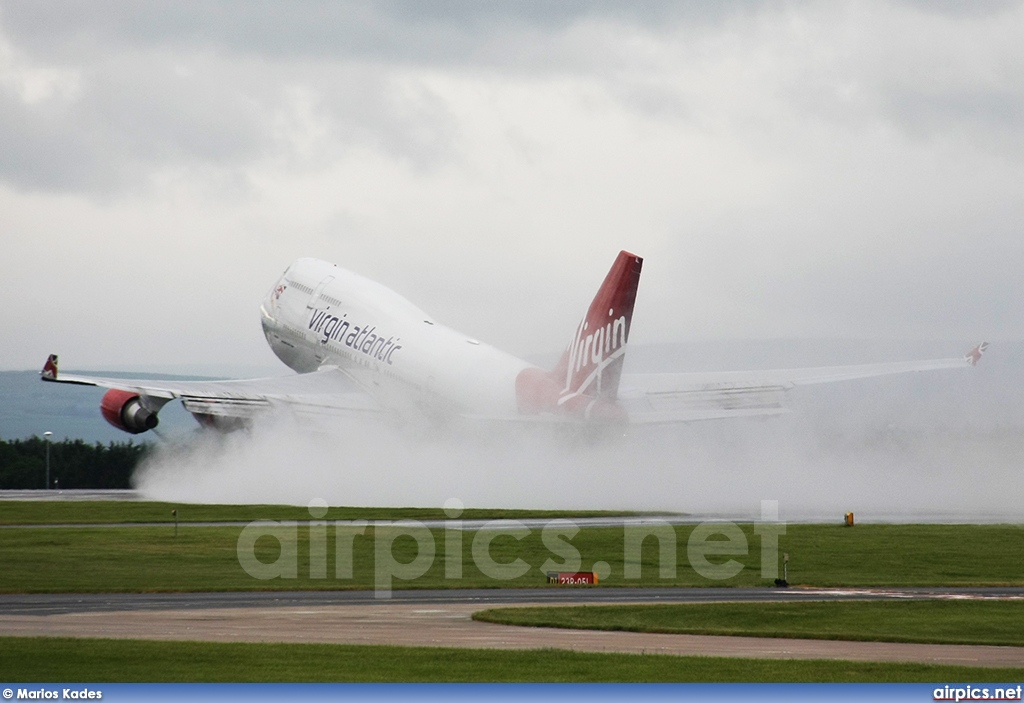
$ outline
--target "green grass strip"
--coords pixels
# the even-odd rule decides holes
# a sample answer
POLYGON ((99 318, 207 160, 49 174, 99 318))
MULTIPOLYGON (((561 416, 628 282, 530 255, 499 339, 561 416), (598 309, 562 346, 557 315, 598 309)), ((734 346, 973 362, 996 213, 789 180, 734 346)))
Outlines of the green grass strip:
POLYGON ((565 628, 668 633, 927 643, 1024 646, 1024 600, 905 600, 901 601, 857 601, 835 602, 680 604, 622 606, 506 608, 487 610, 474 614, 474 619, 502 624, 565 628))
POLYGON ((912 682, 997 680, 1018 681, 1024 678, 1024 668, 978 668, 916 664, 805 660, 770 660, 591 653, 551 650, 508 651, 442 648, 300 644, 180 642, 135 640, 0 637, 0 678, 9 682, 389 682, 912 682))
MULTIPOLYGON (((330 521, 319 529, 327 548, 314 557, 310 538, 313 528, 306 522, 293 528, 298 568, 286 578, 256 579, 242 568, 238 554, 241 526, 181 527, 176 536, 173 524, 148 527, 0 528, 1 593, 57 592, 370 589, 376 585, 377 536, 398 535, 398 528, 368 525, 362 533, 347 538, 352 547, 352 572, 348 574, 345 528, 330 521)), ((850 528, 828 525, 790 525, 779 539, 779 552, 790 553, 789 579, 792 584, 827 587, 988 586, 1024 584, 1024 561, 1020 558, 1024 529, 1008 525, 869 525, 850 528)), ((641 548, 627 546, 624 528, 582 528, 567 543, 578 552, 582 570, 590 570, 596 562, 606 562, 611 572, 597 588, 624 586, 698 586, 768 587, 774 578, 763 577, 761 539, 752 525, 740 525, 746 552, 708 558, 718 564, 733 559, 743 567, 727 579, 708 578, 688 561, 688 542, 695 528, 691 524, 661 527, 674 544, 664 551, 654 535, 644 540, 641 548)), ((565 557, 554 553, 540 528, 532 528, 526 536, 431 530, 436 555, 425 575, 411 580, 393 580, 392 588, 457 588, 546 587, 545 571, 560 571, 565 557), (473 543, 480 537, 490 540, 487 550, 495 563, 514 566, 508 579, 479 567, 473 553, 473 543), (461 550, 461 576, 449 577, 445 562, 449 551, 461 550)), ((411 536, 399 535, 385 544, 396 561, 405 565, 417 558, 418 544, 411 536)), ((253 550, 261 563, 274 563, 282 551, 278 540, 261 536, 253 550)))

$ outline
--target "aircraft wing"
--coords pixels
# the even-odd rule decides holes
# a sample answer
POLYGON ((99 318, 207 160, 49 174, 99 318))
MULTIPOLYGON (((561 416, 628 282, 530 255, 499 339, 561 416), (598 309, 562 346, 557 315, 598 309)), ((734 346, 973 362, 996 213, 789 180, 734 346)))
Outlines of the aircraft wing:
POLYGON ((785 393, 796 386, 844 381, 904 373, 971 367, 977 364, 988 345, 982 342, 964 356, 956 358, 828 367, 760 371, 623 375, 619 391, 619 402, 628 413, 631 423, 640 424, 670 423, 719 418, 778 414, 789 412, 783 403, 785 393))
POLYGON ((309 415, 322 416, 379 413, 382 409, 366 394, 354 389, 351 379, 335 366, 326 367, 314 372, 289 376, 245 380, 191 381, 115 378, 58 373, 56 355, 51 355, 41 374, 44 381, 94 386, 122 391, 140 396, 148 410, 155 412, 172 399, 180 399, 188 412, 207 417, 249 420, 272 408, 286 408, 300 417, 309 415))

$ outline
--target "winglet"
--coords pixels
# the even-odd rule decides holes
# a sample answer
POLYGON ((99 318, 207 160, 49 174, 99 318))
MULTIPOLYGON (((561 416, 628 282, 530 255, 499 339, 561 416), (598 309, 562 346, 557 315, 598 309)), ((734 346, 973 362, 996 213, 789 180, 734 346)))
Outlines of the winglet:
POLYGON ((971 366, 976 366, 987 349, 989 343, 985 342, 982 342, 975 347, 965 355, 965 361, 969 362, 971 366))
POLYGON ((56 381, 58 376, 58 356, 55 354, 50 354, 41 372, 41 376, 43 380, 56 381))

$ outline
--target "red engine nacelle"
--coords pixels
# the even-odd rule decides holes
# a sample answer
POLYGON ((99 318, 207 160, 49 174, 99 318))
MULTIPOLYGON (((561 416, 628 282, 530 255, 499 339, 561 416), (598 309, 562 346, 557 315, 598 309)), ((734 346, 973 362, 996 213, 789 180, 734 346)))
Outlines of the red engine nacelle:
POLYGON ((149 410, 143 406, 139 394, 123 390, 111 389, 103 397, 101 403, 101 411, 106 421, 115 427, 132 434, 139 434, 155 428, 158 424, 157 413, 149 410))

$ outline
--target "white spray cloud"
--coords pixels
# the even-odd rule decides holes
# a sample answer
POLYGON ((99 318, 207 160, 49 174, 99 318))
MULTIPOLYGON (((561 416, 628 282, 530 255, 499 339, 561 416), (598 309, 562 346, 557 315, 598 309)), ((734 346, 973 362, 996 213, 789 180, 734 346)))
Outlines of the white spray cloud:
POLYGON ((281 420, 262 422, 251 431, 175 442, 158 449, 135 476, 138 489, 148 499, 208 503, 266 503, 304 505, 317 498, 332 505, 440 507, 454 497, 469 507, 670 511, 741 520, 756 519, 763 499, 779 500, 782 520, 840 520, 844 512, 854 511, 860 520, 903 521, 1019 521, 1024 514, 1024 483, 1020 480, 1024 443, 1016 419, 1003 414, 971 415, 974 405, 964 398, 947 402, 919 391, 926 381, 892 385, 889 393, 881 392, 885 384, 795 396, 795 413, 773 418, 707 422, 675 427, 632 429, 623 436, 583 437, 532 428, 511 429, 480 426, 408 429, 377 422, 344 423, 316 433, 281 420))

